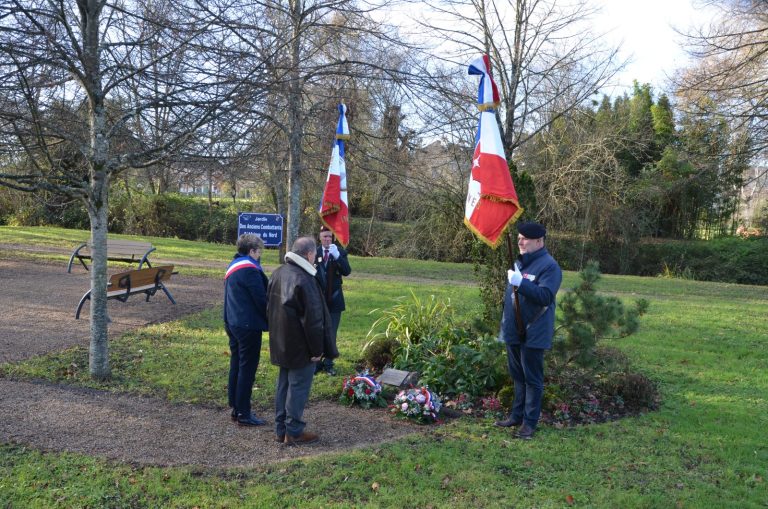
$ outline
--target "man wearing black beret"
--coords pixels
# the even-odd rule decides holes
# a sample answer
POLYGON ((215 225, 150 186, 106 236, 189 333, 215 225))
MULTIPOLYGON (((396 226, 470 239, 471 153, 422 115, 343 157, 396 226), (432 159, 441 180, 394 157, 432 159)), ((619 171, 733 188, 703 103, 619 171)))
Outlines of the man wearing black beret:
POLYGON ((562 279, 562 272, 558 264, 547 251, 544 245, 547 229, 542 225, 532 221, 518 224, 518 245, 520 254, 512 269, 508 270, 508 286, 506 292, 500 334, 506 344, 508 359, 508 368, 514 383, 515 397, 511 413, 506 420, 496 422, 497 427, 519 427, 515 436, 522 439, 532 439, 535 432, 541 411, 544 385, 544 350, 551 349, 554 332, 556 298, 562 279))

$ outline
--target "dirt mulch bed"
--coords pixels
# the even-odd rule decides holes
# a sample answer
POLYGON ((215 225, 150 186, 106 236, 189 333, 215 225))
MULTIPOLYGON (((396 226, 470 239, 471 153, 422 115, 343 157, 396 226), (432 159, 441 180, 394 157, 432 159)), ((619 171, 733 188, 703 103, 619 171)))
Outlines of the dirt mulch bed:
MULTIPOLYGON (((307 446, 289 447, 275 443, 272 424, 255 428, 240 428, 230 421, 228 410, 194 405, 171 404, 165 400, 51 384, 0 379, 0 442, 25 444, 48 451, 68 451, 141 465, 190 465, 219 468, 262 466, 267 463, 373 445, 425 430, 417 426, 394 420, 383 411, 365 411, 328 402, 310 403, 305 414, 308 430, 321 434, 321 442, 307 446)), ((89 328, 86 305, 79 321, 74 319, 75 308, 89 285, 88 274, 81 268, 69 275, 64 266, 34 262, 0 259, 0 280, 4 284, 0 296, 0 362, 12 362, 78 345, 88 346, 89 328)), ((173 306, 164 294, 156 294, 147 304, 141 296, 134 296, 125 303, 109 301, 110 338, 116 338, 125 331, 150 324, 173 320, 221 304, 222 284, 220 279, 185 276, 182 271, 167 284, 178 304, 173 306)))
MULTIPOLYGON (((90 286, 89 274, 81 267, 73 267, 72 273, 66 273, 66 265, 0 259, 0 307, 3 311, 0 317, 0 362, 15 361, 79 345, 87 346, 89 342, 89 303, 85 303, 79 321, 73 318, 80 299, 90 286)), ((110 321, 109 338, 117 338, 125 332, 145 325, 178 319, 182 316, 201 311, 222 303, 222 280, 200 277, 185 276, 182 269, 180 274, 174 275, 167 286, 177 302, 174 306, 163 292, 156 293, 147 303, 142 295, 131 296, 125 304, 114 299, 107 302, 110 321)))

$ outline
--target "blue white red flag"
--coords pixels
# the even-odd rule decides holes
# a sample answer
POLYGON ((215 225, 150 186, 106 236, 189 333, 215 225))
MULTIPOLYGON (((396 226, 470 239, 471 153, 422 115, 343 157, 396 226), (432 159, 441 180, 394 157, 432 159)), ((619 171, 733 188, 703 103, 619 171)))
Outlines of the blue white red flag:
POLYGON ((349 130, 346 117, 346 107, 343 103, 338 106, 339 118, 327 178, 319 211, 320 219, 331 231, 342 246, 346 247, 349 242, 349 220, 345 155, 345 140, 349 139, 349 130))
POLYGON ((482 75, 478 90, 478 106, 481 112, 487 109, 496 108, 500 103, 500 96, 496 85, 491 74, 491 65, 489 55, 485 55, 475 60, 470 64, 468 74, 473 75, 482 75))
POLYGON ((523 210, 520 206, 508 166, 494 109, 498 105, 499 99, 497 88, 492 78, 489 57, 485 55, 471 63, 468 74, 482 75, 478 96, 478 106, 481 111, 465 208, 465 217, 464 222, 471 231, 483 241, 493 248, 497 247, 506 228, 522 214, 523 210))

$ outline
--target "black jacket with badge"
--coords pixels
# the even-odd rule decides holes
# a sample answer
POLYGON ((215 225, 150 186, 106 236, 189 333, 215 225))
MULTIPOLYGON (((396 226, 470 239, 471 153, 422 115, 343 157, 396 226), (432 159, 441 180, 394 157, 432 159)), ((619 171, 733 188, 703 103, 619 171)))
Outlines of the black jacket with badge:
POLYGON ((525 344, 528 348, 551 349, 553 340, 556 304, 556 296, 562 281, 562 270, 546 249, 546 247, 532 253, 527 253, 518 257, 518 266, 523 275, 523 279, 517 293, 520 303, 520 309, 525 335, 522 339, 517 329, 513 289, 511 285, 507 284, 501 327, 501 331, 504 341, 512 345, 525 344))
POLYGON ((351 268, 348 259, 348 252, 343 248, 338 246, 339 257, 336 259, 329 255, 327 263, 323 263, 324 252, 322 246, 316 249, 315 267, 317 270, 316 277, 323 291, 330 313, 341 312, 345 310, 345 302, 343 292, 343 280, 342 276, 349 276, 351 272, 351 268))
MULTIPOLYGON (((268 306, 270 349, 270 359, 273 364, 290 369, 302 368, 310 363, 310 358, 324 356, 330 358, 338 357, 338 352, 331 339, 331 320, 318 283, 313 275, 287 256, 285 263, 273 272, 268 288, 268 306)), ((305 260, 307 268, 312 269, 311 264, 305 260)))

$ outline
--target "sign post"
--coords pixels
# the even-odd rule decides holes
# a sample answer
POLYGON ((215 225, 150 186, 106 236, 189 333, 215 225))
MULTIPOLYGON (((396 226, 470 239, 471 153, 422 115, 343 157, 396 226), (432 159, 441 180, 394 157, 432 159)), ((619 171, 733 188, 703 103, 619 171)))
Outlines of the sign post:
POLYGON ((239 213, 238 220, 238 237, 245 233, 252 233, 258 235, 263 241, 266 247, 277 247, 282 244, 283 230, 283 220, 282 216, 278 214, 260 213, 239 213))

